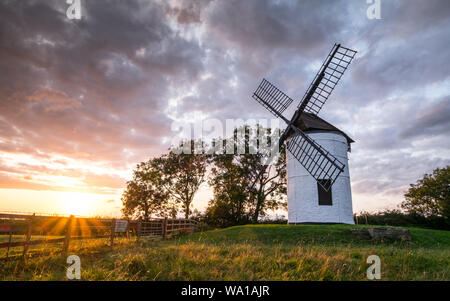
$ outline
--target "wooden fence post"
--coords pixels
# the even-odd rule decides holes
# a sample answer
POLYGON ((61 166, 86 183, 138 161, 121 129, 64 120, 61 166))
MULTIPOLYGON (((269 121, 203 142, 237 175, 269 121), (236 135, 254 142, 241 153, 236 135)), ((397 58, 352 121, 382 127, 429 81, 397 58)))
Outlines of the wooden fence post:
POLYGON ((111 229, 110 240, 111 248, 113 247, 114 241, 115 231, 116 219, 112 219, 111 224, 111 229))
POLYGON ((136 232, 137 236, 137 240, 139 241, 141 229, 142 227, 141 221, 139 218, 137 228, 137 234, 136 232))
POLYGON ((129 241, 130 237, 130 232, 129 234, 130 228, 130 221, 128 218, 127 222, 126 233, 126 237, 129 241))
POLYGON ((368 221, 367 216, 366 214, 365 217, 366 225, 368 225, 368 221))
POLYGON ((34 213, 29 219, 28 222, 27 227, 26 238, 23 250, 23 257, 24 259, 29 248, 29 243, 31 239, 32 229, 33 220, 35 215, 34 213))
POLYGON ((66 230, 64 244, 64 252, 67 253, 69 249, 70 242, 72 229, 74 217, 72 214, 69 218, 68 222, 66 226, 66 230))
POLYGON ((167 234, 167 218, 166 216, 162 222, 162 237, 165 238, 166 238, 167 234))

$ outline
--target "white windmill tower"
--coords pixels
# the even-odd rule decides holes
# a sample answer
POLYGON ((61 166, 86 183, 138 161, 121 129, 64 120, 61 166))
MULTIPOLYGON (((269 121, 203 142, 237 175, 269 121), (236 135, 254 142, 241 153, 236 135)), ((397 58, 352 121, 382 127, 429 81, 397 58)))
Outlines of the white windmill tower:
MULTIPOLYGON (((339 44, 335 44, 320 69, 304 96, 292 118, 288 120, 282 114, 293 101, 293 100, 269 82, 264 79, 252 96, 274 115, 284 120, 288 125, 280 138, 278 146, 287 141, 288 207, 288 217, 289 223, 339 223, 354 224, 353 217, 351 192, 347 153, 353 140, 342 131, 317 116, 321 109, 355 56, 356 51, 343 47, 339 44)), ((256 176, 255 183, 264 172, 265 168, 256 176)))

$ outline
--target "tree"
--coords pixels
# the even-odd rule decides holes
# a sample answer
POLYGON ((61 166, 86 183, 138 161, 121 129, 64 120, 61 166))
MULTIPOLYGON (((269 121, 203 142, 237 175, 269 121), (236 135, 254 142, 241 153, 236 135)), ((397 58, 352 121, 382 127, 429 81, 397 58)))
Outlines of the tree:
MULTIPOLYGON (((268 209, 277 209, 281 207, 285 207, 286 182, 285 153, 284 147, 281 148, 281 152, 274 158, 273 165, 269 167, 265 173, 261 176, 253 187, 252 185, 256 174, 264 168, 261 153, 255 153, 255 147, 262 142, 256 139, 259 133, 268 131, 270 137, 270 131, 261 127, 251 129, 245 125, 243 128, 235 130, 232 142, 234 143, 235 153, 231 155, 229 154, 215 154, 212 159, 214 166, 212 170, 212 176, 209 183, 214 189, 214 198, 210 203, 208 209, 209 216, 214 216, 221 220, 228 220, 228 224, 236 224, 245 223, 249 221, 256 223, 259 217, 265 215, 268 209), (238 134, 239 131, 244 133, 244 139, 239 139, 238 134), (245 153, 241 154, 237 153, 238 148, 245 149, 245 153)), ((224 149, 227 147, 222 145, 224 149)))
MULTIPOLYGON (((286 208, 285 198, 287 191, 286 168, 286 154, 284 144, 280 150, 280 154, 275 158, 275 162, 267 167, 265 173, 257 179, 256 183, 253 187, 249 186, 249 195, 252 201, 252 222, 256 223, 261 215, 265 215, 266 211, 270 209, 274 210, 282 207, 286 208)), ((264 167, 260 162, 259 156, 249 155, 242 158, 243 164, 253 175, 264 167)))
POLYGON ((181 153, 175 150, 171 150, 168 154, 161 157, 156 160, 157 167, 161 174, 162 179, 161 183, 174 202, 181 205, 186 219, 188 219, 191 213, 191 205, 195 195, 201 184, 205 182, 206 171, 208 164, 208 156, 205 154, 194 154, 194 141, 189 141, 185 142, 191 145, 191 153, 189 154, 181 153))
POLYGON ((126 217, 144 218, 142 219, 147 220, 153 215, 165 215, 168 203, 168 194, 162 187, 162 179, 157 168, 156 159, 150 159, 149 161, 140 163, 133 172, 133 176, 132 180, 127 182, 127 186, 122 196, 122 201, 123 205, 122 212, 126 217))
POLYGON ((418 180, 416 184, 411 184, 409 189, 405 196, 405 200, 400 206, 409 213, 417 214, 426 217, 434 216, 450 218, 450 166, 446 166, 445 168, 438 168, 434 170, 432 174, 425 174, 423 179, 418 180))
POLYGON ((225 154, 213 156, 214 167, 211 170, 211 176, 208 183, 213 189, 214 193, 214 197, 209 203, 206 214, 209 220, 215 224, 222 227, 240 224, 246 224, 249 220, 249 215, 246 209, 248 208, 248 189, 250 178, 244 174, 242 169, 236 161, 234 155, 228 155, 225 154))

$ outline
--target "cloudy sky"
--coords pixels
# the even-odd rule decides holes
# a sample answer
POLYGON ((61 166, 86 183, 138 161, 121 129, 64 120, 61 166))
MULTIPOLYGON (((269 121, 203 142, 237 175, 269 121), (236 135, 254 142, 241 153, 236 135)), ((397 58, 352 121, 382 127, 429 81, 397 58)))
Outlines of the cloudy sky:
MULTIPOLYGON (((82 20, 69 20, 66 15, 67 5, 64 0, 0 0, 0 210, 6 210, 92 214, 119 214, 120 194, 135 164, 166 151, 175 133, 170 128, 174 121, 194 121, 205 118, 272 118, 250 96, 264 76, 293 98, 299 100, 334 43, 358 50, 357 56, 320 114, 355 140, 350 158, 354 211, 394 208, 400 201, 406 188, 424 174, 450 163, 450 2, 446 0, 381 0, 381 19, 368 19, 366 13, 368 6, 365 0, 303 1, 223 0, 177 1, 116 1, 82 0, 82 20)), ((203 208, 209 199, 208 188, 204 186, 195 201, 196 208, 203 208)))

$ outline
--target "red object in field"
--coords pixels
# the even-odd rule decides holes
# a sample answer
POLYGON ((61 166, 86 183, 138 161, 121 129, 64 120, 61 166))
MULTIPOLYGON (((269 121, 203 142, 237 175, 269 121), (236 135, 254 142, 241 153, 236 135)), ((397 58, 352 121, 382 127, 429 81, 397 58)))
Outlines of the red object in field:
POLYGON ((0 224, 0 232, 7 232, 9 233, 11 231, 12 227, 10 224, 0 224))

